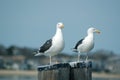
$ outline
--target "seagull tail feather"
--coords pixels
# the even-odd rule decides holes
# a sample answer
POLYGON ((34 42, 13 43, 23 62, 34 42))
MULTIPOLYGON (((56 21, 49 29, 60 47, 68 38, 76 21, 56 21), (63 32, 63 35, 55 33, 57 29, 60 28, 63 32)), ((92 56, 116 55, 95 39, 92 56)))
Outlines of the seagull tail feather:
POLYGON ((73 48, 72 49, 73 52, 78 52, 77 49, 73 48))
POLYGON ((37 53, 33 56, 40 56, 44 54, 41 53, 37 53))
POLYGON ((34 56, 40 56, 44 54, 39 52, 40 51, 36 51, 32 54, 34 54, 34 56))

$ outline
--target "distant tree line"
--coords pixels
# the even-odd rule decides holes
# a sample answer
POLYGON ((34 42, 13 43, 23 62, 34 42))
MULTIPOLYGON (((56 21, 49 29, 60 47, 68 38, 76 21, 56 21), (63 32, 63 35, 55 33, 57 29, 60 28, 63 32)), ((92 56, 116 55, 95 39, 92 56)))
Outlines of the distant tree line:
MULTIPOLYGON (((5 56, 21 55, 22 55, 29 58, 32 57, 34 57, 34 53, 33 55, 34 51, 38 50, 36 49, 34 49, 26 47, 20 47, 13 45, 12 45, 7 48, 5 46, 1 45, 0 46, 0 55, 5 56)), ((91 52, 88 54, 90 58, 100 60, 106 60, 110 57, 116 56, 116 54, 114 52, 105 50, 98 50, 94 52, 91 52)), ((66 53, 64 53, 60 55, 64 56, 67 56, 69 54, 66 53)), ((86 55, 80 55, 84 57, 86 55)), ((71 55, 74 56, 74 55, 75 54, 71 55)), ((77 55, 76 53, 75 56, 77 55)))
POLYGON ((27 57, 33 57, 33 52, 37 49, 34 49, 26 47, 19 47, 14 45, 7 47, 9 48, 4 47, 6 46, 0 45, 0 55, 4 56, 8 56, 19 55, 23 55, 27 57))

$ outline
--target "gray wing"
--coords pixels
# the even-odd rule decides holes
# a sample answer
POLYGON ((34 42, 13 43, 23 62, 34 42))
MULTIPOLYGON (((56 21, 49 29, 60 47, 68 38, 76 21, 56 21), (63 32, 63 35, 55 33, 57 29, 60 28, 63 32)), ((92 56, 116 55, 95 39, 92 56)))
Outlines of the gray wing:
POLYGON ((41 53, 43 53, 49 49, 52 45, 52 39, 47 40, 40 48, 39 51, 41 53))
POLYGON ((79 40, 74 48, 74 49, 78 49, 77 48, 81 43, 82 45, 82 43, 84 39, 84 38, 80 40, 79 40))

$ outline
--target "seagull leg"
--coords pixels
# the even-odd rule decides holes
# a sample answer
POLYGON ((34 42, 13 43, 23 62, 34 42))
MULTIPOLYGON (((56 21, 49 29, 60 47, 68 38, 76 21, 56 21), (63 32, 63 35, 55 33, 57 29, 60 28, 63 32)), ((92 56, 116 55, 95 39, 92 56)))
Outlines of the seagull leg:
POLYGON ((51 56, 49 56, 50 58, 50 66, 51 64, 51 56))
POLYGON ((88 60, 88 54, 87 52, 86 61, 87 63, 88 60))
POLYGON ((78 54, 78 63, 80 60, 80 51, 78 54))

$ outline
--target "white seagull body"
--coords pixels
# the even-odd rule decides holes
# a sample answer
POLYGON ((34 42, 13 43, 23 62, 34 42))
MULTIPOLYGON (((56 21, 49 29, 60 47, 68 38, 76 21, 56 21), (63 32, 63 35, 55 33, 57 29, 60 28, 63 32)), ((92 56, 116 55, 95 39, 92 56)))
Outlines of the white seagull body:
POLYGON ((52 38, 52 39, 47 40, 40 48, 37 53, 37 54, 34 55, 36 56, 43 55, 50 56, 50 65, 51 63, 51 56, 53 56, 61 52, 64 48, 64 43, 62 31, 62 27, 63 29, 64 27, 63 23, 58 23, 56 27, 56 33, 52 38))
MULTIPOLYGON (((74 52, 78 52, 78 60, 79 62, 80 54, 81 53, 87 53, 94 48, 94 33, 93 35, 94 31, 96 33, 100 33, 100 31, 96 29, 91 27, 92 28, 89 28, 87 32, 89 34, 87 36, 79 41, 78 41, 76 45, 73 49, 74 52)), ((88 57, 89 56, 87 56, 86 61, 88 57)))

